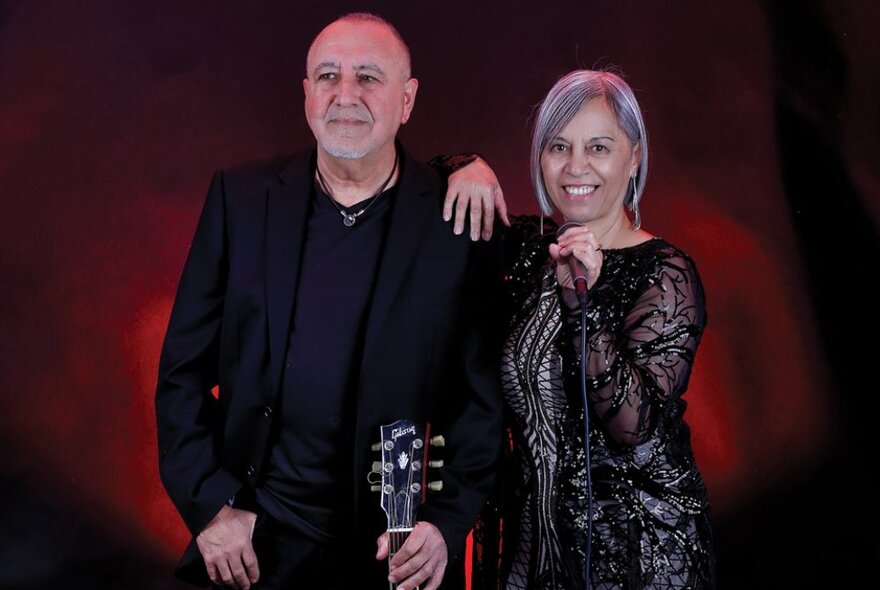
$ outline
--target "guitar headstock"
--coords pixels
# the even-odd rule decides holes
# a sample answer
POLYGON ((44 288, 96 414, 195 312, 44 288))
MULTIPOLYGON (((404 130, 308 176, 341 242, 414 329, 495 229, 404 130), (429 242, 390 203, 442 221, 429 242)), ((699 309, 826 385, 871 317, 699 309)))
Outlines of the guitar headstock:
POLYGON ((424 502, 427 489, 439 492, 443 484, 439 481, 427 483, 427 467, 442 467, 442 461, 428 461, 428 446, 441 446, 445 443, 441 437, 430 438, 430 426, 406 420, 399 420, 393 423, 380 427, 381 437, 380 443, 373 445, 373 450, 381 451, 381 461, 373 462, 373 474, 381 475, 381 484, 371 481, 373 490, 381 492, 381 505, 387 516, 389 532, 407 532, 414 527, 417 509, 424 502))

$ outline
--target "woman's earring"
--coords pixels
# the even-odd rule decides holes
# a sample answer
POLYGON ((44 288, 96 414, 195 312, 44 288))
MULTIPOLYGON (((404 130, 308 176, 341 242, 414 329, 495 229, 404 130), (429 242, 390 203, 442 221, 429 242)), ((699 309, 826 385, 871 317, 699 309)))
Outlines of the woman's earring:
POLYGON ((544 217, 543 210, 542 209, 540 215, 540 219, 539 232, 542 237, 543 235, 543 225, 544 217))
POLYGON ((635 231, 639 230, 641 226, 641 220, 638 205, 637 191, 636 180, 635 176, 631 176, 632 186, 632 201, 631 209, 634 215, 634 219, 631 225, 631 229, 635 231))

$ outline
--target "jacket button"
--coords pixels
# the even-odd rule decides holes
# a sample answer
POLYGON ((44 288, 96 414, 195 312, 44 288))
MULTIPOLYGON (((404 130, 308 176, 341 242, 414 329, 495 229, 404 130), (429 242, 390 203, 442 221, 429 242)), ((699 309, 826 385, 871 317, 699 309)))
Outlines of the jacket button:
POLYGON ((255 467, 253 465, 249 465, 247 468, 247 475, 251 477, 253 477, 256 471, 255 467))
POLYGON ((264 408, 264 416, 268 418, 272 417, 273 410, 272 406, 267 404, 264 408))

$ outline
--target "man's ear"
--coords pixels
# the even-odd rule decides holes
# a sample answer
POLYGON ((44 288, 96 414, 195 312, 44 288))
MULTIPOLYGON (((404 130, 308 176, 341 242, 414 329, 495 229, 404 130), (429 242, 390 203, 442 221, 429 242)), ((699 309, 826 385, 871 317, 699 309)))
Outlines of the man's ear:
POLYGON ((405 124, 410 117, 414 104, 418 88, 418 79, 411 77, 404 84, 404 106, 400 124, 405 124))

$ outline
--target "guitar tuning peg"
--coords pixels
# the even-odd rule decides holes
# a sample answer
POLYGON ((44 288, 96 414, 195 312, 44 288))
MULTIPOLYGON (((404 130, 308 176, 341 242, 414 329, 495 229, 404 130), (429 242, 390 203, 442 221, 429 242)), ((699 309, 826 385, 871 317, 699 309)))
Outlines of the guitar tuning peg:
POLYGON ((440 468, 444 466, 444 461, 442 460, 429 460, 428 464, 429 468, 440 468))
POLYGON ((445 447, 445 439, 442 435, 438 435, 431 438, 429 442, 431 446, 438 447, 445 447))
POLYGON ((371 450, 374 451, 381 451, 382 449, 382 443, 380 442, 376 442, 378 443, 373 443, 371 446, 371 450))
POLYGON ((380 461, 373 461, 372 464, 371 471, 375 473, 381 473, 383 470, 383 463, 380 461))
POLYGON ((370 487, 370 491, 373 492, 381 492, 383 486, 380 484, 376 485, 371 485, 370 487))
POLYGON ((439 480, 437 481, 433 481, 428 483, 428 489, 431 491, 441 491, 443 488, 443 482, 439 480))

